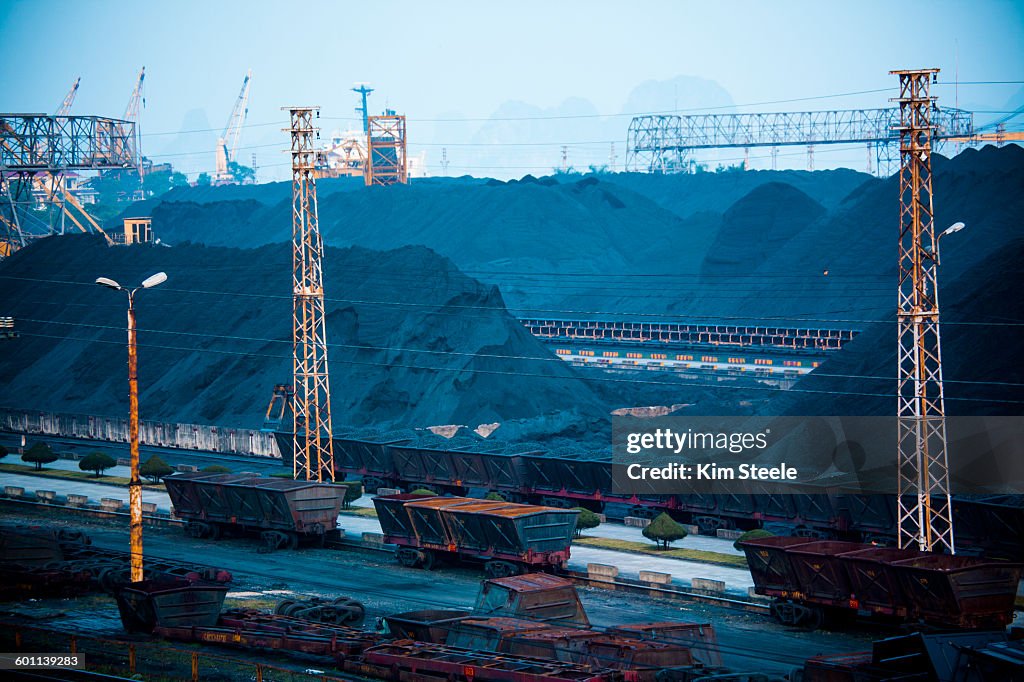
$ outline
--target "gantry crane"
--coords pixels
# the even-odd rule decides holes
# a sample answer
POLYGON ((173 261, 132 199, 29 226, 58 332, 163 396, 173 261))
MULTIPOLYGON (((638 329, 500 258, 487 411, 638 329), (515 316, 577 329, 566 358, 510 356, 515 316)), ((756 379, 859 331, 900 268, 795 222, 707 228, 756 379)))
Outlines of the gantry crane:
POLYGON ((81 78, 78 77, 68 93, 56 111, 55 116, 66 116, 69 114, 78 90, 81 78))
MULTIPOLYGON (((64 172, 77 170, 96 171, 120 169, 132 166, 135 162, 132 141, 135 137, 133 125, 122 120, 96 116, 70 116, 58 117, 36 114, 0 114, 0 234, 0 257, 6 256, 27 244, 28 239, 46 236, 53 233, 52 225, 37 220, 32 211, 22 211, 21 206, 33 201, 30 191, 37 186, 39 172, 47 172, 58 181, 44 182, 41 187, 50 205, 56 205, 58 196, 65 212, 69 206, 81 212, 81 221, 69 212, 72 221, 83 231, 88 231, 87 222, 98 234, 104 232, 58 180, 64 172), (39 224, 42 229, 31 233, 23 229, 22 218, 39 224)), ((104 235, 110 244, 112 239, 104 235)))
POLYGON ((252 74, 250 69, 244 78, 242 86, 227 123, 217 143, 215 180, 219 182, 229 182, 234 179, 228 165, 235 161, 239 136, 248 111, 247 105, 252 74))

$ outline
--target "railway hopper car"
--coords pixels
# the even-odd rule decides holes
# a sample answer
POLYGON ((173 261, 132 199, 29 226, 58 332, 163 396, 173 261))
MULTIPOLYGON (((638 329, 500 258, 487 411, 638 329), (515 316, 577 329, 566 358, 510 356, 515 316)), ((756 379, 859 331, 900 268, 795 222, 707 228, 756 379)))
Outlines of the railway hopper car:
MULTIPOLYGON (((362 476, 366 489, 381 487, 410 490, 425 486, 437 492, 461 496, 494 493, 509 501, 570 508, 580 506, 611 515, 653 517, 666 510, 680 522, 695 524, 703 534, 715 534, 719 529, 742 530, 768 526, 777 532, 823 540, 840 539, 895 545, 897 533, 895 495, 837 493, 827 488, 801 495, 772 495, 753 484, 722 495, 687 489, 673 495, 642 494, 624 495, 612 491, 612 466, 610 453, 545 450, 540 444, 458 440, 447 447, 435 439, 406 435, 374 441, 367 437, 335 438, 336 465, 340 473, 362 476)), ((1024 497, 1012 495, 955 496, 953 502, 960 553, 981 554, 1024 562, 1024 497)), ((290 434, 277 434, 290 449, 290 434)))
POLYGON ((440 497, 410 494, 375 496, 374 502, 385 540, 398 546, 395 557, 405 566, 431 568, 437 559, 483 562, 488 575, 496 577, 519 574, 528 570, 562 569, 568 560, 571 541, 575 530, 577 511, 532 505, 526 505, 461 497, 440 497))
POLYGON ((345 494, 345 486, 305 481, 270 478, 247 475, 189 473, 176 473, 163 478, 177 517, 186 520, 186 532, 194 537, 218 539, 222 534, 258 534, 268 548, 297 547, 301 541, 313 541, 321 544, 328 535, 337 532, 337 519, 345 494))
POLYGON ((1024 565, 974 557, 939 555, 908 549, 883 548, 861 543, 837 541, 809 541, 805 538, 785 537, 767 537, 742 542, 757 593, 772 597, 772 615, 785 624, 817 627, 827 620, 849 619, 859 613, 910 622, 922 621, 935 627, 960 629, 1000 628, 1012 621, 1014 602, 1024 565))

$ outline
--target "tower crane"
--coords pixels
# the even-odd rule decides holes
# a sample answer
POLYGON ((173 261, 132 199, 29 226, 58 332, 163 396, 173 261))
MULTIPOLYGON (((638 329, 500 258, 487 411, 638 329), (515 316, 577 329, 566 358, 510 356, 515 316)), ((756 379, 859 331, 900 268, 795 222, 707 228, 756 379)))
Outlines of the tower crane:
POLYGON ((229 164, 235 161, 240 132, 248 111, 247 105, 252 74, 250 69, 244 78, 242 86, 224 130, 217 142, 215 180, 219 182, 231 182, 234 178, 229 169, 229 164))
POLYGON ((66 116, 69 114, 78 90, 81 78, 79 76, 75 81, 70 90, 56 111, 55 116, 66 116))

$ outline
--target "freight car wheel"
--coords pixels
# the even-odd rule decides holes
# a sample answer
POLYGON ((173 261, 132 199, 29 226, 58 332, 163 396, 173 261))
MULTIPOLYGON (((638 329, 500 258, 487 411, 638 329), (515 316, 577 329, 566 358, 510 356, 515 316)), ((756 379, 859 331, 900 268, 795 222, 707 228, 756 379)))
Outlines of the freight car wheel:
POLYGON ((418 553, 414 550, 399 547, 396 551, 396 559, 401 565, 410 568, 414 568, 418 565, 419 561, 418 553))
POLYGON ((271 552, 289 545, 290 541, 289 535, 279 531, 263 531, 260 536, 265 546, 259 550, 262 553, 271 552))
POLYGON ((500 560, 486 562, 485 569, 486 574, 491 578, 499 578, 508 577, 521 574, 523 571, 521 567, 514 563, 500 560))
POLYGON ((294 532, 290 532, 287 534, 288 540, 288 548, 294 550, 299 547, 299 537, 298 533, 294 532))
POLYGON ((786 600, 776 599, 772 602, 770 609, 772 615, 780 624, 796 627, 800 627, 810 630, 815 630, 821 627, 824 621, 824 612, 817 606, 801 604, 786 600))
POLYGON ((434 552, 430 550, 423 550, 422 553, 421 565, 424 570, 432 570, 434 566, 435 562, 436 556, 434 552))
POLYGON ((287 611, 295 604, 295 600, 284 600, 279 603, 276 607, 274 613, 277 615, 287 615, 287 611))
POLYGON ((347 597, 338 597, 332 602, 338 612, 339 616, 338 625, 356 625, 362 622, 365 617, 365 609, 361 602, 347 597))

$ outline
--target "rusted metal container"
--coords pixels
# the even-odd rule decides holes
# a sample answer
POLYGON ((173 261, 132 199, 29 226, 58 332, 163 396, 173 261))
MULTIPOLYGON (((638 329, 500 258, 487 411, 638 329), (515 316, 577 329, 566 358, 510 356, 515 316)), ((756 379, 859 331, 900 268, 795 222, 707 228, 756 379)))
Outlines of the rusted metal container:
POLYGON ((419 610, 385 616, 385 620, 392 635, 398 639, 410 639, 429 643, 444 644, 453 625, 471 614, 469 611, 453 610, 419 610))
POLYGON ((409 494, 396 494, 392 495, 374 497, 373 501, 381 528, 387 542, 401 544, 416 544, 416 533, 404 503, 415 500, 425 499, 429 496, 409 494))
POLYGON ((456 550, 456 545, 441 515, 441 510, 460 505, 466 505, 485 504, 491 507, 502 506, 499 502, 483 502, 471 498, 455 497, 432 497, 407 502, 405 506, 417 538, 422 545, 431 545, 448 549, 452 551, 456 550))
POLYGON ((183 578, 160 578, 128 584, 117 591, 116 598, 123 626, 127 632, 152 632, 155 627, 199 627, 216 625, 228 588, 225 584, 196 582, 183 578))
POLYGON ((787 549, 808 543, 807 538, 783 537, 768 537, 742 541, 740 545, 746 556, 757 594, 787 597, 798 591, 798 581, 787 549))
POLYGON ((882 614, 906 617, 913 611, 908 612, 908 604, 898 574, 892 570, 890 564, 897 561, 919 556, 919 550, 885 547, 871 547, 843 554, 842 560, 845 565, 853 596, 859 608, 882 614))
POLYGON ((578 511, 497 501, 484 501, 472 498, 404 495, 376 496, 374 501, 384 534, 384 541, 398 545, 397 558, 404 565, 431 568, 436 557, 484 562, 489 575, 497 577, 518 574, 528 569, 561 568, 567 562, 578 511))
POLYGON ((497 506, 479 504, 448 507, 441 511, 454 540, 461 549, 490 554, 521 557, 527 563, 541 563, 557 567, 567 561, 569 548, 575 530, 577 511, 530 505, 513 505, 497 506))
POLYGON ((714 626, 708 623, 670 622, 657 622, 653 623, 630 624, 613 627, 607 630, 608 634, 659 641, 689 648, 695 661, 709 667, 721 667, 723 663, 714 626))
POLYGON ((471 650, 509 653, 512 649, 512 642, 518 637, 552 629, 550 625, 522 619, 502 617, 494 618, 463 618, 451 623, 445 642, 449 646, 458 647, 471 650))
POLYGON ((275 547, 287 544, 296 547, 300 536, 321 537, 337 528, 337 519, 345 494, 345 487, 313 482, 244 475, 195 473, 170 475, 163 479, 178 517, 188 521, 187 530, 195 537, 218 537, 224 531, 239 533, 260 532, 268 543, 275 547))
MULTIPOLYGON (((508 642, 508 653, 535 658, 552 660, 570 664, 579 664, 584 656, 581 652, 585 643, 601 636, 600 632, 593 630, 552 626, 546 629, 524 632, 508 642)), ((600 667, 613 667, 610 661, 600 667)))
POLYGON ((898 573, 908 603, 913 605, 924 620, 934 624, 958 627, 1003 627, 1013 620, 1014 602, 1024 565, 1011 563, 990 562, 982 558, 932 554, 894 562, 890 567, 898 573))
POLYGON ((802 597, 820 603, 852 608, 857 608, 856 604, 851 602, 852 590, 846 567, 842 562, 841 555, 859 550, 867 549, 871 546, 859 543, 836 541, 816 541, 787 548, 797 583, 797 588, 802 597))
POLYGON ((572 580, 540 572, 523 575, 485 580, 481 585, 474 609, 476 615, 493 617, 502 616, 525 618, 531 620, 587 628, 590 624, 572 580))

